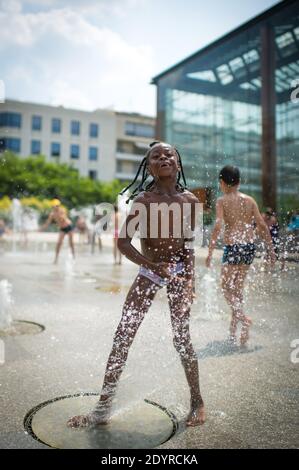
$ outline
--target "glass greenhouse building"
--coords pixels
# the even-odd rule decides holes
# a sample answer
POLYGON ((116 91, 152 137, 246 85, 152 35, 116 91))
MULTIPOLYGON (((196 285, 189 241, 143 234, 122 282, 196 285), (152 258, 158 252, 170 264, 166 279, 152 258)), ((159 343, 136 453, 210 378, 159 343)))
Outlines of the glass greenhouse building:
POLYGON ((157 85, 157 137, 176 146, 182 153, 185 171, 190 187, 210 195, 218 191, 218 171, 226 164, 233 164, 241 168, 242 190, 254 196, 261 205, 287 209, 299 205, 299 28, 299 2, 295 0, 285 0, 155 77, 152 82, 157 85))

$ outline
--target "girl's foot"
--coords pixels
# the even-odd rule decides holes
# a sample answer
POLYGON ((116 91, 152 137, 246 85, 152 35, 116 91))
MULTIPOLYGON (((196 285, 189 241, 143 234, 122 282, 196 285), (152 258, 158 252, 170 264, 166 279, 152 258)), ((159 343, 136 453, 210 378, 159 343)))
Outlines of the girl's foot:
POLYGON ((98 402, 96 406, 94 411, 85 415, 81 415, 75 416, 71 418, 67 421, 67 426, 76 428, 83 427, 87 427, 93 425, 107 425, 109 421, 111 406, 111 402, 108 403, 98 402))
POLYGON ((203 402, 202 401, 200 405, 191 405, 191 408, 188 416, 186 420, 186 426, 196 426, 204 424, 204 423, 206 419, 205 411, 203 402))
POLYGON ((249 339, 249 329, 252 324, 252 322, 251 318, 246 316, 242 323, 241 333, 240 338, 240 344, 241 346, 245 346, 249 339))
POLYGON ((87 415, 81 415, 75 416, 71 418, 67 421, 67 426, 70 427, 76 428, 83 427, 87 427, 93 425, 107 425, 108 423, 108 419, 105 419, 97 417, 92 413, 91 413, 87 415))

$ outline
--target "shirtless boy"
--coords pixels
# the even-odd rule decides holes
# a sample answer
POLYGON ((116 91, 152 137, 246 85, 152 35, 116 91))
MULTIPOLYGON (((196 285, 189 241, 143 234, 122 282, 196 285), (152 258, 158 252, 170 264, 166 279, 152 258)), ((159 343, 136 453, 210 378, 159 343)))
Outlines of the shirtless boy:
POLYGON ((253 261, 255 253, 254 234, 254 222, 258 231, 266 243, 271 264, 274 263, 276 258, 269 230, 260 213, 257 204, 253 198, 243 193, 239 192, 240 176, 239 169, 233 166, 225 166, 219 173, 220 187, 224 195, 216 200, 216 221, 211 236, 208 255, 205 266, 210 267, 213 252, 224 223, 224 252, 222 262, 222 269, 221 273, 223 294, 232 311, 232 317, 230 327, 230 342, 236 344, 236 335, 238 322, 241 321, 241 328, 240 343, 243 347, 247 342, 249 338, 249 328, 252 323, 252 319, 243 312, 243 294, 244 284, 249 268, 253 261))
POLYGON ((40 230, 43 230, 49 226, 49 224, 53 222, 56 223, 60 230, 56 247, 55 257, 54 264, 57 264, 59 254, 65 235, 68 235, 70 247, 72 252, 73 257, 75 257, 75 254, 73 238, 73 228, 71 220, 67 216, 66 209, 61 206, 61 202, 57 199, 53 200, 54 204, 55 204, 47 220, 40 228, 40 230))

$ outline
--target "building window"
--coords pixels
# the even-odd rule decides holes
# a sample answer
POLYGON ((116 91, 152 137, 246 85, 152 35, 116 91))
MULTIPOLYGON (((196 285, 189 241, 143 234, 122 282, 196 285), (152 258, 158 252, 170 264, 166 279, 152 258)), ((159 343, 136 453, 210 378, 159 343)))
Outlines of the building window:
POLYGON ((98 148, 96 147, 89 147, 89 160, 92 161, 97 161, 98 159, 98 148))
POLYGON ((72 159, 79 159, 80 155, 80 150, 79 145, 73 144, 71 146, 71 153, 70 155, 72 159))
POLYGON ((89 178, 93 180, 96 180, 97 178, 97 171, 95 170, 89 170, 89 178))
POLYGON ((38 140, 32 140, 31 143, 31 153, 32 155, 36 154, 40 154, 41 152, 41 142, 38 140))
POLYGON ((134 122, 126 122, 125 125, 125 134, 128 135, 142 137, 154 138, 154 128, 152 125, 136 123, 134 122))
POLYGON ((21 149, 21 140, 18 138, 1 138, 0 141, 0 151, 9 150, 16 153, 20 153, 21 149))
POLYGON ((53 118, 52 121, 52 133, 61 133, 61 119, 55 118, 53 118))
POLYGON ((61 151, 61 144, 56 142, 52 142, 51 145, 51 156, 56 157, 60 157, 61 151))
POLYGON ((0 115, 0 127, 10 127, 21 128, 21 117, 22 117, 20 113, 5 112, 1 112, 0 115))
POLYGON ((42 128, 42 118, 41 116, 33 115, 32 118, 32 130, 40 131, 42 128))
POLYGON ((116 172, 118 173, 122 173, 123 171, 123 161, 121 161, 117 160, 116 165, 116 172))
POLYGON ((90 123, 89 132, 90 137, 94 137, 94 138, 98 137, 99 132, 99 128, 98 124, 94 123, 90 123))
POLYGON ((74 135, 80 135, 80 122, 78 121, 71 121, 71 134, 74 135))

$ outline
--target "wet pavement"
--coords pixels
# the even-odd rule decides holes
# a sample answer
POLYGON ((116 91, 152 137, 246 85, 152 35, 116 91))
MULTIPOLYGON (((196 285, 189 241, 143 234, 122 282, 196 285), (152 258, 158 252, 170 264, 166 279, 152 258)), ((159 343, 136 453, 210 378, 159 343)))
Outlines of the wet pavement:
MULTIPOLYGON (((299 348, 299 293, 298 289, 299 267, 297 263, 287 263, 287 272, 280 272, 278 265, 272 275, 262 271, 260 260, 256 260, 249 273, 245 294, 247 311, 254 321, 248 348, 244 350, 227 346, 226 341, 230 315, 219 288, 220 252, 216 253, 216 260, 211 272, 204 267, 205 248, 197 252, 197 297, 192 308, 191 331, 193 343, 199 357, 201 388, 207 411, 207 421, 204 426, 185 429, 184 420, 188 412, 188 390, 179 358, 172 344, 171 328, 165 290, 159 292, 135 339, 119 387, 114 409, 115 417, 129 413, 146 398, 158 403, 175 415, 179 423, 177 433, 160 447, 189 449, 212 448, 296 448, 299 443, 299 353, 295 351, 295 339, 299 348)), ((104 252, 91 254, 89 246, 81 245, 74 266, 65 245, 58 266, 53 266, 52 243, 43 241, 38 243, 31 242, 25 251, 17 245, 14 252, 9 243, 0 246, 0 280, 6 279, 12 284, 14 301, 12 313, 14 319, 34 322, 44 326, 45 330, 40 333, 1 337, 5 348, 5 361, 0 366, 0 448, 48 448, 24 432, 23 420, 29 410, 41 403, 56 397, 89 392, 99 392, 107 359, 126 294, 137 272, 137 266, 124 259, 122 266, 114 266, 110 243, 104 243, 104 252)))

